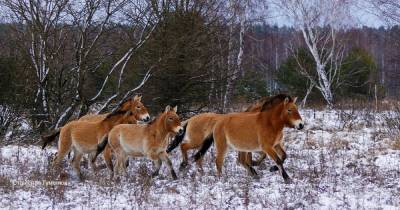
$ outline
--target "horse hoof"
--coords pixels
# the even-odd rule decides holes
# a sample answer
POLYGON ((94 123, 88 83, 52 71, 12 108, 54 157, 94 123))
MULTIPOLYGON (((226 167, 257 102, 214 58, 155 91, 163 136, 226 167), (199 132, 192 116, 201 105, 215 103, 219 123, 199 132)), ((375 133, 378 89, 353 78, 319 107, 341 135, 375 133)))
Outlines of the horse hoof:
POLYGON ((285 184, 292 184, 293 182, 291 178, 288 178, 284 179, 285 184))
POLYGON ((173 174, 172 176, 173 180, 177 180, 178 178, 176 174, 173 174))
POLYGON ((79 181, 83 182, 84 181, 84 177, 82 173, 78 175, 79 181))
POLYGON ((189 165, 188 164, 187 162, 182 162, 180 165, 179 170, 181 171, 185 169, 187 169, 185 168, 189 165))
POLYGON ((153 178, 159 175, 159 174, 158 170, 157 172, 153 172, 151 175, 152 179, 153 178))
POLYGON ((255 178, 259 176, 258 175, 256 171, 253 167, 250 167, 250 175, 255 178))
POLYGON ((252 174, 253 179, 258 180, 261 178, 258 174, 252 174))
POLYGON ((275 165, 275 166, 270 167, 270 171, 269 169, 270 172, 274 172, 279 170, 278 166, 275 165))

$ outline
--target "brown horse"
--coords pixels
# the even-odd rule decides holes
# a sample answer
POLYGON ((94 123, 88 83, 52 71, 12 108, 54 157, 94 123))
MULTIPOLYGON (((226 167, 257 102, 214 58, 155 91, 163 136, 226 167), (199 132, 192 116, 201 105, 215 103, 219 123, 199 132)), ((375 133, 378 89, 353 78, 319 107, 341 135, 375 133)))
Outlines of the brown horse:
MULTIPOLYGON (((72 161, 72 165, 74 170, 82 180, 82 175, 80 171, 80 161, 84 153, 94 155, 97 149, 97 145, 115 125, 129 122, 133 119, 135 119, 132 112, 130 110, 126 112, 120 111, 116 111, 112 113, 107 115, 106 118, 98 122, 77 121, 73 121, 69 123, 62 127, 60 134, 58 145, 58 151, 53 163, 53 166, 58 166, 60 162, 64 159, 65 155, 72 150, 74 151, 74 157, 72 161)), ((93 162, 90 162, 93 170, 95 170, 95 166, 93 162)))
POLYGON ((156 171, 151 175, 155 176, 158 175, 162 162, 165 162, 169 168, 171 174, 174 179, 177 179, 177 177, 167 153, 166 152, 169 137, 178 133, 182 133, 183 131, 179 117, 176 113, 177 111, 177 107, 172 108, 167 106, 164 112, 158 116, 155 120, 148 124, 144 125, 139 125, 125 124, 116 126, 109 132, 108 137, 98 147, 97 156, 101 151, 104 144, 108 143, 116 156, 116 163, 114 167, 114 174, 116 175, 123 171, 126 174, 126 167, 125 163, 128 156, 145 156, 154 161, 156 165, 156 171))
MULTIPOLYGON (((223 162, 228 148, 232 148, 238 151, 245 152, 257 152, 261 151, 268 155, 276 164, 286 182, 291 181, 283 166, 283 160, 286 156, 285 152, 279 149, 278 145, 281 145, 283 136, 283 128, 286 127, 301 129, 305 126, 295 104, 297 98, 293 98, 284 94, 280 94, 273 97, 266 101, 259 112, 255 113, 233 113, 222 116, 216 123, 213 132, 213 137, 215 142, 216 152, 216 164, 218 175, 221 175, 223 162)), ((254 170, 251 166, 246 168, 251 174, 256 175, 254 170)), ((204 155, 204 152, 199 155, 204 155)))
MULTIPOLYGON (((130 123, 136 124, 138 120, 142 121, 146 121, 150 120, 150 116, 148 112, 146 107, 142 104, 141 100, 142 96, 139 96, 137 94, 134 98, 130 98, 123 102, 119 105, 116 111, 125 112, 129 110, 132 112, 135 118, 130 123)), ((98 122, 105 119, 108 114, 110 114, 111 113, 108 113, 104 114, 90 114, 83 116, 78 120, 80 121, 95 122, 98 122)), ((43 141, 42 149, 44 149, 47 145, 48 144, 56 139, 56 137, 60 134, 61 128, 57 128, 50 134, 42 136, 42 143, 43 141)))
MULTIPOLYGON (((210 113, 204 113, 194 116, 187 120, 182 123, 184 127, 184 131, 183 135, 177 135, 168 147, 167 152, 170 153, 174 149, 180 144, 180 147, 183 159, 180 166, 181 170, 185 168, 188 164, 188 158, 187 151, 201 147, 206 148, 211 145, 213 141, 212 134, 214 126, 217 121, 223 114, 210 113)), ((251 153, 243 152, 238 152, 238 162, 243 165, 259 165, 265 157, 264 153, 259 160, 252 162, 251 153)), ((247 108, 245 112, 259 112, 261 109, 264 102, 270 97, 264 97, 253 104, 247 108)), ((196 162, 199 167, 202 168, 202 158, 198 158, 196 162)), ((208 149, 201 149, 199 153, 205 152, 208 149)))

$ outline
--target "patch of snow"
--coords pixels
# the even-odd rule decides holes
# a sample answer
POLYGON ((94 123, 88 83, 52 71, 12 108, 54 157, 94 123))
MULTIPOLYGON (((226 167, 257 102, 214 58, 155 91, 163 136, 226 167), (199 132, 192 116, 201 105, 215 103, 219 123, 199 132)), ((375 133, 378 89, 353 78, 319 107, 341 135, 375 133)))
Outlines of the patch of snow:
MULTIPOLYGON (((0 189, 0 207, 21 209, 34 208, 44 209, 49 208, 90 208, 113 209, 129 208, 138 209, 180 208, 187 209, 201 208, 214 209, 229 208, 242 209, 397 209, 400 205, 400 186, 398 182, 400 178, 400 151, 392 149, 389 142, 375 134, 383 124, 373 123, 378 127, 370 127, 362 120, 364 112, 357 113, 353 128, 344 127, 337 110, 326 111, 302 110, 302 116, 307 125, 304 130, 285 129, 284 142, 288 156, 285 167, 294 182, 285 185, 279 172, 269 172, 269 167, 274 164, 268 159, 256 169, 261 179, 252 179, 236 160, 237 153, 230 150, 225 160, 222 177, 216 176, 215 161, 215 150, 212 146, 203 161, 204 172, 199 172, 194 163, 186 171, 178 171, 181 155, 178 150, 171 153, 171 159, 178 174, 179 180, 173 180, 164 164, 159 176, 152 179, 150 175, 153 170, 152 162, 144 158, 131 158, 127 176, 118 181, 111 179, 109 169, 101 169, 96 174, 84 164, 80 164, 82 171, 86 178, 84 182, 79 182, 66 157, 61 171, 55 171, 51 166, 51 162, 57 150, 54 146, 43 150, 37 146, 27 146, 9 145, 0 147, 0 183, 6 183, 0 189), (48 181, 66 182, 66 185, 47 186, 48 181)), ((97 165, 104 165, 102 158, 98 158, 97 165)))

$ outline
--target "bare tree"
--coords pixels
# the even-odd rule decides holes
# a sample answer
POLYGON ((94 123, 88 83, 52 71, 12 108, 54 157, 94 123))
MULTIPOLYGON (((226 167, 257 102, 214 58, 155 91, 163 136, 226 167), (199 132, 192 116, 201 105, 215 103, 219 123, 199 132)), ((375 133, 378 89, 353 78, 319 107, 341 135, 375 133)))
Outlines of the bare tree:
POLYGON ((15 30, 24 37, 24 42, 27 46, 26 53, 29 57, 32 68, 35 72, 37 88, 34 101, 38 108, 40 109, 41 115, 49 115, 48 97, 48 93, 47 89, 49 73, 52 71, 52 63, 55 63, 56 57, 63 44, 65 36, 63 29, 60 25, 64 20, 65 9, 69 1, 67 0, 42 0, 36 1, 14 0, 3 0, 2 3, 9 11, 9 20, 22 24, 22 27, 15 27, 15 30))
POLYGON ((124 73, 128 63, 136 52, 140 49, 149 38, 157 25, 158 20, 152 9, 153 0, 94 0, 80 1, 58 0, 2 0, 1 5, 8 9, 9 19, 14 22, 15 31, 20 35, 21 42, 26 43, 21 47, 26 53, 35 72, 37 88, 35 102, 41 110, 36 111, 44 117, 40 119, 40 123, 45 121, 49 124, 57 127, 62 125, 77 111, 79 116, 86 114, 92 104, 105 100, 100 111, 104 110, 112 101, 118 100, 118 97, 125 98, 142 87, 151 75, 154 65, 149 68, 138 85, 127 90, 122 90, 124 73), (88 87, 93 74, 103 67, 103 63, 110 67, 102 80, 102 84, 98 90, 88 87), (50 95, 53 88, 48 82, 56 78, 65 86, 65 91, 59 91, 59 102, 49 106, 50 95), (116 46, 112 39, 113 31, 125 36, 126 40, 120 46, 116 46), (112 79, 117 80, 117 85, 110 97, 106 95, 111 93, 104 91, 112 79), (66 65, 60 65, 65 59, 66 65), (53 78, 49 77, 53 71, 53 78), (121 92, 127 92, 123 96, 121 92))
POLYGON ((276 4, 283 9, 285 14, 294 24, 294 26, 300 30, 306 45, 314 60, 316 65, 316 72, 317 78, 314 77, 306 71, 301 72, 310 80, 310 84, 315 84, 315 86, 321 93, 329 107, 333 107, 334 98, 332 90, 333 84, 337 79, 343 55, 344 48, 339 39, 338 35, 339 31, 344 25, 344 21, 349 15, 349 2, 345 1, 327 0, 287 0, 283 1, 278 1, 276 4))
POLYGON ((245 35, 249 22, 264 20, 265 16, 257 11, 258 7, 265 6, 265 2, 257 0, 230 0, 228 6, 228 16, 229 22, 227 23, 229 28, 229 32, 228 49, 229 54, 227 57, 227 80, 226 84, 225 91, 222 98, 223 100, 223 111, 225 112, 227 108, 230 103, 233 92, 235 85, 236 80, 239 78, 240 74, 244 74, 243 65, 243 61, 245 42, 245 35))
MULTIPOLYGON (((63 124, 73 113, 76 107, 79 106, 79 116, 86 114, 90 106, 98 101, 102 96, 111 76, 114 72, 118 72, 118 82, 114 93, 106 99, 98 112, 102 111, 114 100, 121 94, 121 86, 125 69, 133 54, 146 42, 157 25, 157 21, 151 11, 151 5, 148 1, 125 0, 91 0, 83 2, 83 5, 69 5, 67 13, 71 15, 73 25, 77 27, 78 33, 74 42, 75 47, 75 64, 72 71, 77 73, 77 81, 75 87, 75 98, 71 103, 59 117, 55 126, 58 127, 63 124), (95 48, 101 48, 101 40, 104 40, 105 32, 112 29, 113 22, 113 18, 118 18, 119 15, 125 18, 117 21, 125 21, 128 26, 132 28, 134 40, 129 43, 128 47, 117 60, 113 64, 104 78, 100 89, 91 97, 84 94, 85 81, 87 77, 101 66, 101 59, 104 55, 98 55, 95 48)), ((151 67, 137 86, 128 91, 129 94, 125 94, 122 100, 129 96, 133 92, 141 88, 151 75, 151 67)), ((106 56, 114 55, 117 52, 107 52, 106 56)))
POLYGON ((242 1, 230 1, 229 7, 232 12, 231 22, 229 24, 229 43, 228 50, 229 52, 227 64, 228 66, 228 74, 226 87, 225 92, 223 99, 223 111, 226 111, 227 105, 229 104, 232 93, 233 92, 234 84, 238 77, 242 67, 243 52, 244 48, 244 38, 246 17, 247 3, 246 1, 240 2, 242 1), (239 37, 237 49, 237 55, 235 59, 235 56, 236 50, 234 50, 234 37, 235 33, 234 30, 236 22, 236 17, 238 17, 239 27, 239 37))
POLYGON ((373 8, 379 13, 376 15, 379 15, 384 18, 384 19, 390 23, 399 24, 400 22, 400 2, 397 0, 369 0, 370 4, 372 4, 373 8))

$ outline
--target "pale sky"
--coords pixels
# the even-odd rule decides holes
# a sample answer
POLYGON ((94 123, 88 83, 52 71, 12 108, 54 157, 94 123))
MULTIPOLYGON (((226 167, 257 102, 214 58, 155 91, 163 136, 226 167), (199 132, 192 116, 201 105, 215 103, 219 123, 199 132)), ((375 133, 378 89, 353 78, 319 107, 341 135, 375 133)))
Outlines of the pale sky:
MULTIPOLYGON (((389 24, 376 15, 372 14, 377 11, 372 8, 363 0, 353 0, 358 3, 353 6, 351 10, 354 17, 352 21, 352 27, 360 27, 364 26, 375 27, 377 28, 381 26, 387 27, 389 24)), ((265 20, 267 24, 282 26, 292 26, 292 24, 285 16, 281 14, 281 9, 276 7, 272 4, 268 4, 269 8, 267 12, 264 6, 259 5, 261 6, 253 12, 268 16, 265 20)), ((0 11, 4 11, 0 15, 0 22, 7 22, 6 14, 5 14, 7 10, 0 5, 0 11)))
MULTIPOLYGON (((389 24, 376 15, 375 14, 377 11, 366 3, 365 1, 361 0, 355 0, 358 2, 351 9, 351 14, 353 15, 352 26, 355 27, 360 27, 365 26, 378 28, 382 26, 386 27, 389 24)), ((281 14, 281 9, 276 7, 271 3, 268 13, 270 14, 266 21, 268 23, 273 25, 284 26, 292 26, 291 20, 286 19, 288 18, 281 14)))

